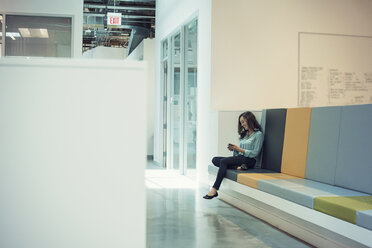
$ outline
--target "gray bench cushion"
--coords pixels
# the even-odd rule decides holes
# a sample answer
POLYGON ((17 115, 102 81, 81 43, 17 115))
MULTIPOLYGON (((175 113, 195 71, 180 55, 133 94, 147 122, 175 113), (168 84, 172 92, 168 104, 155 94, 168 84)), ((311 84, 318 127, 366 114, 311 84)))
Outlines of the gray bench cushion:
POLYGON ((341 111, 341 107, 324 107, 320 108, 312 108, 309 140, 306 167, 306 178, 309 179, 333 185, 335 184, 335 176, 337 157, 337 151, 339 139, 341 111))
POLYGON ((372 182, 371 178, 372 172, 372 141, 371 136, 372 128, 372 105, 359 105, 357 106, 346 106, 342 107, 339 146, 335 179, 335 185, 372 194, 372 182))
POLYGON ((367 196, 367 194, 339 187, 310 180, 304 179, 276 179, 274 180, 260 180, 258 183, 258 189, 285 199, 299 204, 313 209, 314 205, 314 198, 321 196, 367 196))
POLYGON ((356 224, 365 228, 372 230, 372 210, 360 210, 362 211, 357 211, 356 216, 356 224))
MULTIPOLYGON (((244 171, 228 169, 226 173, 226 174, 225 178, 227 178, 236 182, 237 182, 237 178, 238 174, 243 173, 275 173, 274 171, 263 169, 249 169, 244 171)), ((219 168, 213 165, 209 165, 208 168, 208 170, 209 174, 216 175, 217 175, 218 171, 219 168)))

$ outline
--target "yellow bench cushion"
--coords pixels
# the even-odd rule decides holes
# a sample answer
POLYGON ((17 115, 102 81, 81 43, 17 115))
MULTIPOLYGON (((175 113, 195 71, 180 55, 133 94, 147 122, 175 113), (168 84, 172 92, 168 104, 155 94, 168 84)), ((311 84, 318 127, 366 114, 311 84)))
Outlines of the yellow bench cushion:
POLYGON ((281 173, 247 173, 245 174, 239 174, 238 177, 237 182, 248 186, 250 187, 257 188, 258 186, 258 181, 262 180, 279 179, 298 179, 298 177, 293 176, 281 173))
POLYGON ((287 110, 284 139, 282 159, 281 168, 281 172, 283 173, 302 178, 305 178, 306 166, 308 144, 311 115, 311 108, 296 108, 294 109, 287 109, 287 110))
POLYGON ((367 210, 372 209, 372 196, 352 196, 348 197, 316 197, 314 201, 314 209, 327 214, 352 223, 356 224, 356 212, 362 210, 367 210))

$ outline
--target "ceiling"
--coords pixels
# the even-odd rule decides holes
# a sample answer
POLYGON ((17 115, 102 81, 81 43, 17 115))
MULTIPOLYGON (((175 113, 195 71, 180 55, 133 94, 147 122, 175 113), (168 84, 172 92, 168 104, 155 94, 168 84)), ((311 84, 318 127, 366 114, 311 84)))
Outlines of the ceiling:
POLYGON ((155 35, 155 0, 84 0, 83 50, 83 52, 98 46, 121 47, 127 48, 127 54, 131 53, 143 39, 150 37, 152 39, 155 35), (121 26, 115 26, 107 25, 107 13, 110 12, 121 13, 121 26))

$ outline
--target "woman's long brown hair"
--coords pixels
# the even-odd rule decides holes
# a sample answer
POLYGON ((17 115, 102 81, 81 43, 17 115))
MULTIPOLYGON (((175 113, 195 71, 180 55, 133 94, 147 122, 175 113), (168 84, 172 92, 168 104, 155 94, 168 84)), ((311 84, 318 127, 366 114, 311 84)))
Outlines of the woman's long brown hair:
POLYGON ((243 139, 246 135, 248 131, 249 130, 245 130, 243 126, 241 125, 240 120, 241 117, 245 118, 247 122, 249 128, 253 130, 257 130, 262 131, 262 129, 260 125, 257 121, 255 116, 252 112, 248 111, 245 112, 241 114, 240 115, 238 119, 238 134, 240 135, 240 139, 243 139))

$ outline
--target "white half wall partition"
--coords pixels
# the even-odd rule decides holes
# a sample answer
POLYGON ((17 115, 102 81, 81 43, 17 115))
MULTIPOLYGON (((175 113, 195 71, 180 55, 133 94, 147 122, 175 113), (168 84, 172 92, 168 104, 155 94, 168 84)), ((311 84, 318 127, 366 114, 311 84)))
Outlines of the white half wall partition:
POLYGON ((84 52, 82 56, 85 58, 94 59, 120 59, 124 60, 126 58, 126 54, 127 50, 126 48, 106 47, 102 46, 98 46, 96 47, 91 49, 84 52))
POLYGON ((146 100, 137 97, 145 91, 146 66, 144 63, 113 60, 31 59, 8 59, 0 60, 0 225, 0 247, 30 247, 34 248, 67 247, 95 248, 102 247, 145 247, 145 197, 144 174, 146 159, 146 134, 142 130, 146 130, 146 100))

